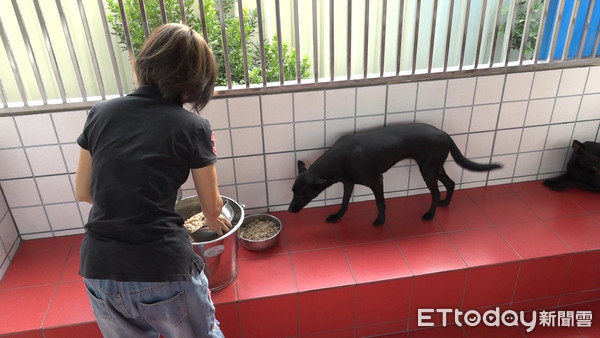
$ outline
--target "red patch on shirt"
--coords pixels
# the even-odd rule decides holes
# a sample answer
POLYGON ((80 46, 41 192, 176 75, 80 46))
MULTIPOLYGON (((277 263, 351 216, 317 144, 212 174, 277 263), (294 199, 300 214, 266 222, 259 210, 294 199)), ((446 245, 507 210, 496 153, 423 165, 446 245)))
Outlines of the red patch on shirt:
POLYGON ((213 145, 212 150, 215 155, 217 155, 216 143, 215 138, 214 132, 211 132, 211 140, 213 145))

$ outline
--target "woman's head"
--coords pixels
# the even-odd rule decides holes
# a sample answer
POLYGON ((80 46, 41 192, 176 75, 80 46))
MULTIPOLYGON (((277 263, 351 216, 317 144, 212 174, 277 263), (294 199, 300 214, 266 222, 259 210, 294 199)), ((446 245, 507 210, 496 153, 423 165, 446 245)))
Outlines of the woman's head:
POLYGON ((206 105, 212 96, 216 80, 217 68, 212 52, 202 37, 188 26, 174 23, 167 23, 156 28, 145 41, 138 56, 135 66, 137 79, 140 85, 152 85, 157 86, 165 99, 180 103, 191 103, 194 109, 199 111, 206 105))

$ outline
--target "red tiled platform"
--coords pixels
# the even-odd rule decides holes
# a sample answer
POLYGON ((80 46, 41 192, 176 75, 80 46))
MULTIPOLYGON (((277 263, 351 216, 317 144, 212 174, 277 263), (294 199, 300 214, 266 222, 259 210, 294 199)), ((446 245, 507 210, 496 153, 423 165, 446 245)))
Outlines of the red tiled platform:
MULTIPOLYGON (((219 320, 226 337, 358 337, 391 334, 395 337, 489 337, 600 336, 600 195, 576 190, 558 193, 546 189, 539 181, 457 191, 450 208, 439 208, 434 221, 424 222, 420 217, 428 208, 429 195, 387 199, 387 223, 381 227, 372 227, 376 212, 373 201, 353 203, 343 220, 336 225, 323 222, 338 206, 307 209, 296 215, 285 212, 273 213, 284 222, 283 237, 276 247, 257 253, 240 248, 238 278, 226 288, 213 294, 219 320), (452 318, 446 327, 418 328, 417 308, 444 308, 485 311, 496 308, 519 311, 544 310, 593 311, 592 327, 538 327, 528 334, 523 326, 512 327, 457 326, 452 318)), ((22 337, 89 337, 100 336, 80 278, 77 273, 80 236, 24 241, 0 284, 0 334, 15 335, 22 337)), ((440 315, 433 317, 437 324, 442 324, 440 315)))

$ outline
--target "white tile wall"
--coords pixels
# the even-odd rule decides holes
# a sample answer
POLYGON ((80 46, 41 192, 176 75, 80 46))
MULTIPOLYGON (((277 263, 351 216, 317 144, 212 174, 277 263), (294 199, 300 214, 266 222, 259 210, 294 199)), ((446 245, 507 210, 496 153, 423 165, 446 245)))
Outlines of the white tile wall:
POLYGON ((293 123, 293 94, 277 94, 275 95, 266 95, 261 97, 262 112, 263 124, 288 123, 293 123))
POLYGON ((419 83, 418 87, 417 102, 417 110, 425 110, 439 108, 443 108, 444 106, 446 90, 447 80, 437 81, 423 82, 419 83))
POLYGON ((327 90, 326 93, 326 115, 327 119, 341 118, 350 117, 354 117, 356 112, 356 88, 347 88, 343 89, 327 90))
MULTIPOLYGON (((463 170, 449 157, 445 169, 461 188, 539 179, 556 175, 563 171, 569 156, 573 139, 584 141, 600 140, 600 67, 581 68, 420 82, 230 98, 214 98, 200 114, 210 120, 216 137, 219 160, 217 167, 221 193, 245 204, 248 211, 285 210, 291 198, 291 186, 296 173, 296 160, 303 160, 309 166, 342 135, 363 129, 392 123, 421 121, 441 127, 452 136, 456 144, 467 157, 484 164, 490 161, 502 163, 504 168, 487 173, 476 173, 463 170)), ((0 262, 5 262, 20 240, 81 232, 90 210, 89 204, 75 202, 73 194, 73 180, 79 149, 75 141, 85 120, 85 110, 0 118, 0 184, 8 205, 0 198, 0 262)), ((386 196, 402 196, 428 192, 413 161, 401 161, 384 175, 386 196)), ((309 206, 339 204, 343 188, 337 183, 322 193, 309 206)), ((372 195, 368 188, 357 187, 354 200, 372 199, 372 195)), ((195 195, 193 183, 189 178, 184 187, 184 196, 195 195)), ((0 264, 0 273, 6 268, 0 264)))
POLYGON ((0 117, 0 145, 7 148, 12 147, 18 147, 22 146, 17 130, 16 126, 13 120, 13 117, 0 117))
POLYGON ((448 81, 448 90, 446 96, 446 107, 469 106, 473 104, 473 101, 475 92, 476 78, 463 78, 461 79, 454 79, 448 81))
POLYGON ((394 84, 388 86, 387 113, 394 113, 399 112, 414 111, 416 107, 417 90, 418 84, 416 83, 405 83, 403 84, 394 84))
POLYGON ((384 114, 386 105, 386 86, 375 86, 371 87, 365 87, 357 88, 357 96, 356 111, 357 115, 369 115, 384 114))
POLYGON ((0 188, 0 278, 1 280, 9 266, 20 243, 20 239, 18 235, 17 229, 5 199, 5 195, 0 188))

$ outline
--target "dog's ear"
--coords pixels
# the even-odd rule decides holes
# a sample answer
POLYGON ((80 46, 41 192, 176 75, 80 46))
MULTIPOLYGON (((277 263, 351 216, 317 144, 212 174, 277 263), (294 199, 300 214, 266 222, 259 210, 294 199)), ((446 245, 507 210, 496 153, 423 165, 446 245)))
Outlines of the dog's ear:
POLYGON ((304 162, 302 161, 298 161, 297 164, 298 169, 298 173, 301 173, 306 171, 307 170, 304 162))
POLYGON ((572 146, 575 152, 577 152, 582 146, 583 148, 583 144, 580 142, 576 140, 574 140, 572 146))

